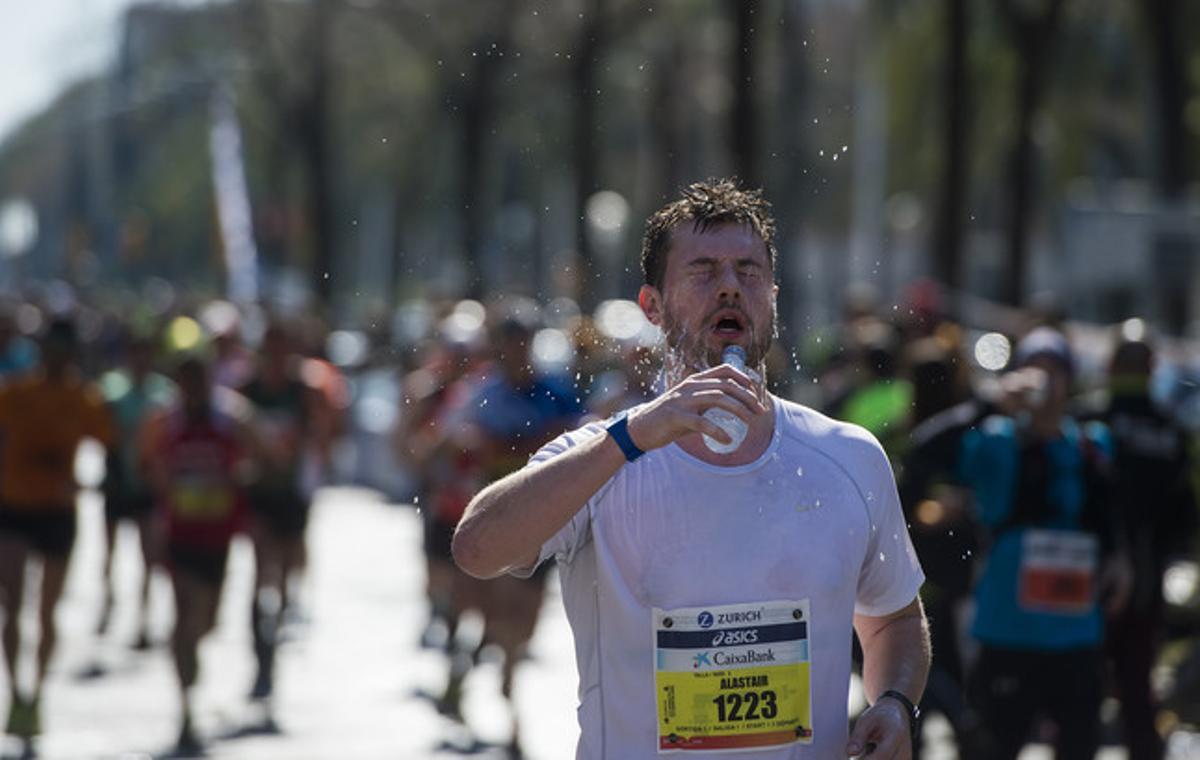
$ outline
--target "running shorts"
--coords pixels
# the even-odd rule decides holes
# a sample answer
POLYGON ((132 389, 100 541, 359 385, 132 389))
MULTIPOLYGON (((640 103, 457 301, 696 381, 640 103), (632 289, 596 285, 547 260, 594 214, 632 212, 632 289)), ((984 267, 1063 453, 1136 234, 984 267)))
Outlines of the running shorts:
POLYGON ((0 505, 0 532, 29 544, 36 551, 49 558, 64 559, 71 554, 77 531, 77 514, 74 506, 50 506, 31 508, 14 508, 0 505))
POLYGON ((307 528, 311 509, 310 502, 298 490, 288 491, 266 488, 250 488, 247 495, 251 513, 267 527, 276 536, 284 538, 295 538, 303 536, 307 528))
POLYGON ((198 579, 210 584, 220 586, 224 581, 229 550, 228 545, 213 547, 197 546, 174 541, 168 544, 168 565, 172 574, 181 573, 198 579))

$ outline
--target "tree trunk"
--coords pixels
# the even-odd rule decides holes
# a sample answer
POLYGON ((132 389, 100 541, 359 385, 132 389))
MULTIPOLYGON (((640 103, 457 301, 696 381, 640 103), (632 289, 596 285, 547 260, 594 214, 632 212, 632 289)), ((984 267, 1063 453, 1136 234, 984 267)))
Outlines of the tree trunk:
POLYGON ((573 72, 573 161, 575 170, 576 240, 578 262, 576 299, 585 313, 590 313, 599 301, 599 290, 602 282, 587 227, 586 210, 587 201, 599 188, 597 153, 598 149, 597 100, 597 70, 600 57, 605 46, 603 17, 606 0, 589 0, 583 18, 575 54, 575 64, 573 72))
POLYGON ((1022 64, 1019 76, 1016 135, 1009 162, 1009 214, 1008 271, 1003 283, 1002 300, 1011 305, 1022 304, 1029 257, 1029 230, 1032 219, 1033 182, 1036 173, 1034 163, 1033 124, 1049 74, 1047 70, 1051 60, 1053 43, 1062 9, 1062 0, 1046 0, 1043 12, 1026 15, 1009 0, 1003 4, 1010 20, 1010 30, 1018 47, 1022 64))
POLYGON ((463 92, 463 101, 459 110, 461 147, 461 164, 459 174, 459 198, 462 227, 462 241, 468 280, 466 296, 473 299, 479 299, 484 295, 483 255, 485 214, 484 178, 487 135, 493 118, 492 77, 495 62, 486 60, 485 56, 478 56, 468 84, 463 92))
POLYGON ((796 305, 802 301, 796 274, 798 267, 792 256, 800 253, 801 221, 803 212, 802 199, 805 191, 804 130, 805 55, 802 0, 786 0, 782 9, 782 34, 779 42, 781 67, 780 78, 783 88, 780 99, 781 147, 784 160, 777 185, 778 193, 775 199, 778 224, 777 246, 779 254, 775 275, 779 288, 778 305, 780 336, 785 345, 799 345, 803 339, 802 332, 795 330, 796 305))
POLYGON ((1178 0, 1147 0, 1142 5, 1149 34, 1150 47, 1154 56, 1153 66, 1155 94, 1154 143, 1157 150, 1156 184, 1162 211, 1162 223, 1166 228, 1155 233, 1152 264, 1157 275, 1159 296, 1159 314, 1168 329, 1176 335, 1184 332, 1189 321, 1197 317, 1189 298, 1194 266, 1194 244, 1190 236, 1173 229, 1172 220, 1188 183, 1188 151, 1184 112, 1188 98, 1186 59, 1179 30, 1182 20, 1178 0))
POLYGON ((1146 0, 1142 6, 1147 17, 1154 57, 1154 73, 1157 113, 1158 179, 1159 191, 1164 197, 1174 199, 1181 195, 1187 183, 1188 157, 1185 111, 1188 95, 1186 60, 1178 29, 1182 21, 1178 0, 1146 0))
POLYGON ((515 1, 507 0, 490 18, 494 23, 481 23, 474 44, 474 65, 461 92, 461 103, 458 110, 461 144, 458 196, 462 218, 463 245, 469 277, 466 296, 480 300, 485 294, 484 250, 486 246, 488 207, 486 190, 489 137, 494 130, 497 110, 496 84, 503 71, 503 55, 510 47, 515 1))
POLYGON ((673 38, 664 43, 664 51, 654 67, 651 87, 650 118, 650 128, 655 148, 654 152, 659 158, 659 179, 657 205, 667 202, 688 182, 683 157, 687 136, 685 127, 687 108, 683 101, 683 94, 679 75, 687 64, 680 40, 673 38))
POLYGON ((934 266, 935 278, 953 293, 962 288, 961 265, 966 204, 969 194, 967 141, 968 135, 967 51, 969 27, 967 0, 945 0, 945 27, 947 51, 944 73, 945 77, 944 110, 945 147, 934 266))
POLYGON ((330 65, 329 36, 332 19, 332 0, 314 0, 310 18, 309 41, 310 66, 308 87, 297 109, 299 118, 297 126, 302 153, 308 176, 308 204, 313 244, 312 286, 320 309, 328 315, 335 290, 334 251, 336 244, 332 162, 332 149, 328 118, 330 99, 330 65))
POLYGON ((728 0, 734 13, 735 43, 733 52, 734 100, 731 115, 731 149, 736 173, 747 187, 758 187, 760 183, 757 161, 757 123, 755 103, 755 86, 754 65, 756 45, 755 32, 756 15, 759 5, 758 0, 728 0))

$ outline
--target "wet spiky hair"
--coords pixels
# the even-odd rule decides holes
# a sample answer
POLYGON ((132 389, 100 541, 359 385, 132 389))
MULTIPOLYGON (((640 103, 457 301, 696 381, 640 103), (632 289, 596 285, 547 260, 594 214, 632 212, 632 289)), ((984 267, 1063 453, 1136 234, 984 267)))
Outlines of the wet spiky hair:
POLYGON ((740 187, 735 179, 710 180, 706 182, 693 183, 683 190, 680 197, 655 212, 647 221, 641 252, 641 266, 645 283, 661 290, 666 269, 666 261, 671 242, 671 231, 681 223, 692 220, 694 230, 701 233, 724 224, 749 225, 765 244, 772 272, 775 268, 777 254, 774 242, 775 222, 771 214, 770 203, 763 198, 761 190, 747 190, 740 187))

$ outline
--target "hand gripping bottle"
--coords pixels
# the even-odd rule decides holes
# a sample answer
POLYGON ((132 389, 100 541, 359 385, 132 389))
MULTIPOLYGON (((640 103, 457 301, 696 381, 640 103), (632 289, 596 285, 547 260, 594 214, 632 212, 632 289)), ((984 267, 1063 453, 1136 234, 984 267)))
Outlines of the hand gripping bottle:
MULTIPOLYGON (((704 417, 718 426, 730 436, 731 442, 726 444, 704 434, 704 441, 708 448, 715 453, 723 454, 732 452, 738 448, 745 439, 748 429, 747 424, 740 418, 730 412, 718 407, 712 407, 704 412, 704 417)), ((731 366, 743 374, 747 373, 745 351, 740 346, 730 345, 725 348, 722 355, 723 363, 731 366)))

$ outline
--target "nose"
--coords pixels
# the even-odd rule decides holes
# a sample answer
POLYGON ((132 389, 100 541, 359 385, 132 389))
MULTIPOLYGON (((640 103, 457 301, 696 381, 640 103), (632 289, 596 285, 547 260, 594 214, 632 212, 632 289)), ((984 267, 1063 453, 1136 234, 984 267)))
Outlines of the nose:
POLYGON ((738 277, 736 267, 732 265, 725 265, 720 268, 717 283, 717 296, 722 301, 729 300, 740 301, 741 288, 741 284, 738 277))

